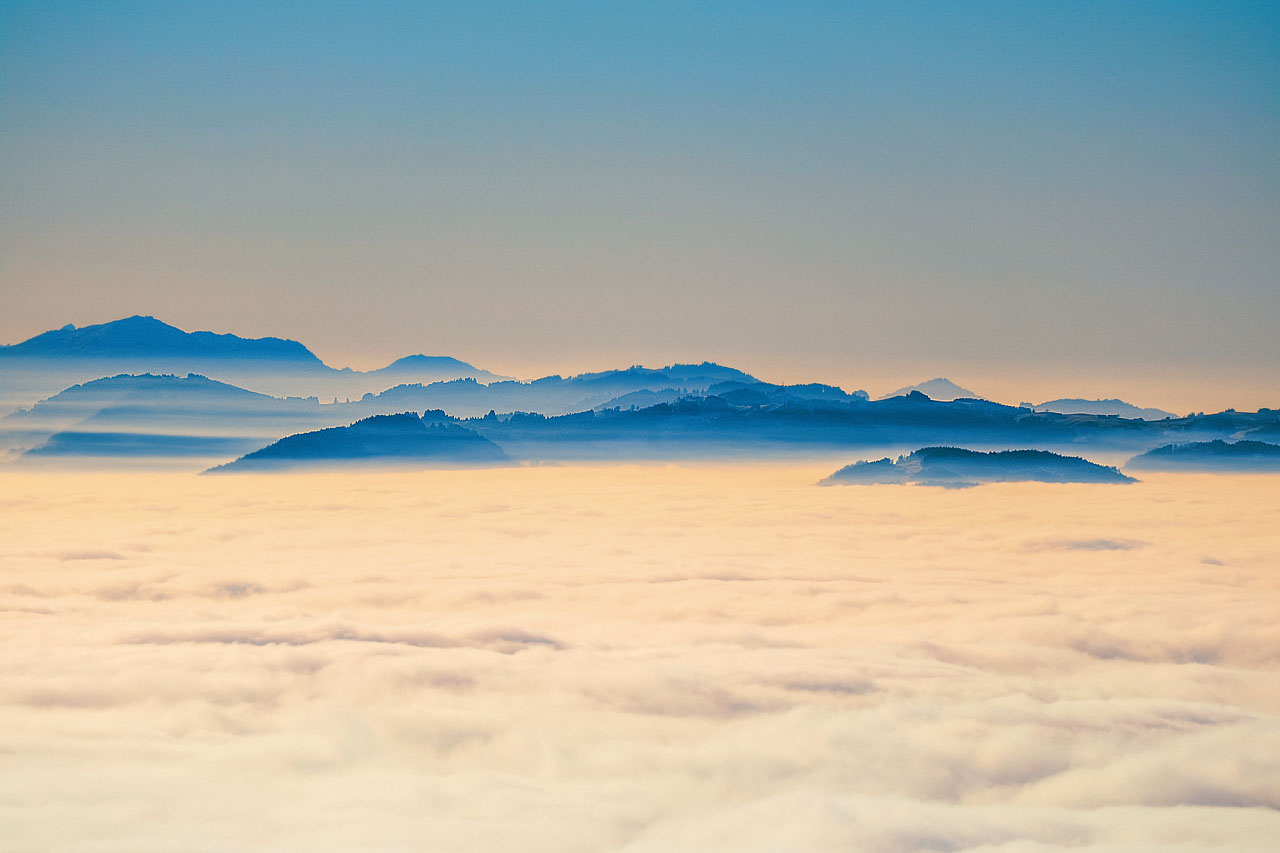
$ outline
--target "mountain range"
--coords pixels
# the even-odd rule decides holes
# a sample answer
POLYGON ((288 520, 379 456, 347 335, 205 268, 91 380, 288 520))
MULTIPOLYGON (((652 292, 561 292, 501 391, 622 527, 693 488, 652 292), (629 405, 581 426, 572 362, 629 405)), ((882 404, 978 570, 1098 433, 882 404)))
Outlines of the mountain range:
POLYGON ((1273 409, 1177 417, 1114 400, 1059 400, 1017 408, 985 400, 943 378, 928 381, 905 393, 872 401, 866 393, 818 383, 784 385, 765 382, 740 370, 709 362, 623 369, 519 381, 503 378, 450 357, 409 356, 365 373, 330 368, 298 341, 183 331, 147 316, 80 328, 68 326, 0 350, 0 393, 13 394, 26 376, 46 382, 70 370, 91 375, 0 419, 0 451, 27 460, 113 459, 121 464, 159 456, 214 460, 283 443, 264 458, 283 459, 312 441, 292 438, 324 432, 337 460, 345 441, 365 435, 369 418, 436 411, 432 423, 456 426, 490 442, 513 459, 671 458, 708 455, 810 454, 856 447, 899 453, 913 446, 958 445, 988 450, 1019 447, 1058 452, 1080 447, 1108 455, 1143 453, 1167 445, 1280 436, 1280 417, 1273 409), (337 382, 373 384, 374 389, 347 399, 294 392, 337 382), (195 362, 223 374, 153 372, 155 365, 195 362), (110 365, 123 362, 149 365, 148 371, 102 375, 110 365), (427 381, 402 381, 433 373, 471 374, 427 381), (249 378, 243 385, 224 378, 239 371, 249 378))
POLYGON ((247 339, 231 334, 217 334, 206 331, 186 332, 149 316, 133 316, 120 320, 77 328, 72 324, 40 334, 18 344, 0 346, 0 360, 9 361, 16 359, 98 360, 107 361, 119 359, 170 359, 238 360, 284 363, 296 368, 325 368, 321 360, 299 342, 274 337, 247 339))
MULTIPOLYGON (((692 396, 642 409, 589 410, 561 416, 521 413, 458 419, 439 411, 408 415, 435 424, 447 424, 490 441, 514 461, 571 460, 667 459, 742 456, 757 458, 788 454, 812 455, 846 449, 955 444, 984 449, 1018 447, 1074 455, 1084 449, 1092 453, 1146 450, 1174 440, 1186 442, 1241 433, 1280 422, 1280 412, 1271 409, 1253 413, 1230 412, 1155 422, 1101 416, 1040 413, 978 400, 939 402, 917 393, 884 401, 851 400, 847 401, 797 400, 759 405, 735 405, 718 396, 692 396)), ((268 458, 303 468, 319 458, 329 467, 346 458, 364 465, 381 451, 368 449, 362 430, 386 416, 374 416, 346 427, 301 433, 274 443, 268 458), (316 455, 313 443, 323 436, 324 454, 316 455)), ((1033 457, 995 457, 1001 463, 1026 462, 1033 457)), ((396 461, 406 454, 390 450, 396 461)))
POLYGON ((823 385, 781 386, 762 383, 736 369, 708 363, 697 365, 674 365, 654 370, 639 367, 568 377, 552 376, 530 382, 498 381, 486 385, 470 378, 426 384, 404 384, 348 402, 322 403, 317 397, 274 397, 199 375, 125 374, 97 379, 72 386, 30 407, 0 418, 0 448, 12 452, 35 447, 61 431, 160 434, 234 435, 273 438, 309 429, 343 425, 374 415, 440 409, 461 417, 479 416, 491 411, 532 411, 554 415, 600 408, 618 408, 644 394, 671 400, 719 389, 732 399, 778 403, 810 399, 845 400, 865 399, 865 391, 848 394, 838 388, 823 385))
POLYGON ((280 396, 355 397, 408 381, 425 382, 464 378, 488 382, 507 378, 451 357, 414 355, 401 358, 380 369, 368 371, 331 368, 298 341, 271 337, 255 339, 203 331, 188 332, 149 316, 134 316, 110 322, 80 327, 69 325, 40 334, 20 343, 0 346, 0 369, 6 378, 0 393, 0 411, 43 398, 71 385, 116 374, 198 374, 280 396))
POLYGON ((935 401, 916 391, 903 397, 873 401, 857 398, 843 400, 793 399, 778 403, 736 404, 716 395, 691 396, 641 409, 590 411, 552 417, 527 412, 459 421, 499 444, 514 458, 537 459, 673 457, 723 453, 728 455, 823 452, 850 447, 896 447, 953 444, 990 449, 1025 447, 1056 451, 1083 448, 1110 453, 1141 452, 1171 441, 1212 440, 1271 426, 1280 421, 1280 412, 1265 409, 1255 413, 1228 412, 1153 422, 1104 416, 1036 412, 982 400, 935 401))
POLYGON ((135 447, 152 435, 157 445, 185 451, 182 455, 213 455, 228 437, 251 442, 240 453, 283 435, 354 419, 348 415, 321 406, 315 398, 278 398, 193 374, 185 376, 128 374, 89 381, 66 389, 31 407, 0 418, 0 448, 10 453, 40 448, 56 436, 62 436, 39 452, 40 456, 95 455, 120 456, 106 444, 113 441, 119 447, 135 447), (160 442, 163 435, 185 437, 185 442, 160 442), (110 435, 116 438, 92 438, 95 434, 110 435), (74 440, 63 433, 75 434, 74 440))
POLYGON ((11 455, 40 447, 59 435, 38 457, 62 457, 80 449, 91 455, 121 456, 116 447, 138 446, 127 436, 156 436, 182 436, 209 441, 165 442, 164 447, 185 449, 193 456, 208 456, 205 450, 223 446, 217 439, 231 437, 263 443, 282 436, 320 428, 346 425, 373 415, 441 409, 455 416, 472 417, 491 411, 532 410, 555 415, 592 409, 620 410, 623 402, 649 397, 674 400, 718 391, 735 402, 776 405, 814 400, 841 401, 866 400, 865 392, 848 393, 826 385, 782 386, 759 382, 735 369, 706 363, 699 365, 673 365, 655 371, 638 367, 566 378, 555 376, 529 382, 502 381, 485 385, 471 379, 399 386, 349 402, 323 403, 315 397, 278 398, 194 374, 183 376, 146 374, 106 377, 72 386, 30 407, 0 418, 0 450, 11 455))

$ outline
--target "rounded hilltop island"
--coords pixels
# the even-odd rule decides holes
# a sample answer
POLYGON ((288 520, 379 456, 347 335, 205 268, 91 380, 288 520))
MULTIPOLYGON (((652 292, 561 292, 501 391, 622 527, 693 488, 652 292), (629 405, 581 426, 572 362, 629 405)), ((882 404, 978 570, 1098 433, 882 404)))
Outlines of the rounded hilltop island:
POLYGON ((1011 450, 984 452, 952 447, 927 447, 893 460, 888 458, 872 461, 860 461, 841 469, 822 481, 819 485, 865 485, 880 484, 925 485, 960 488, 998 482, 1087 483, 1130 483, 1136 481, 1115 468, 1094 463, 1079 457, 1065 456, 1044 450, 1011 450))

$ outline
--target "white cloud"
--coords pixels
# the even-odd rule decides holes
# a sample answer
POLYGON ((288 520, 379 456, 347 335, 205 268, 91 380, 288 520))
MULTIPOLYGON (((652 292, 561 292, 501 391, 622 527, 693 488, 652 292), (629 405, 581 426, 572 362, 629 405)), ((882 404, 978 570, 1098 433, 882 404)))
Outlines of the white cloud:
POLYGON ((809 466, 732 466, 604 466, 287 478, 95 475, 82 478, 3 475, 26 500, 6 508, 0 545, 5 679, 0 680, 0 820, 8 847, 311 849, 948 850, 1267 850, 1280 833, 1280 626, 1280 587, 1274 574, 1280 494, 1269 478, 1153 477, 1126 490, 1015 484, 965 491, 818 489, 809 466), (114 553, 119 559, 62 559, 66 553, 114 553))

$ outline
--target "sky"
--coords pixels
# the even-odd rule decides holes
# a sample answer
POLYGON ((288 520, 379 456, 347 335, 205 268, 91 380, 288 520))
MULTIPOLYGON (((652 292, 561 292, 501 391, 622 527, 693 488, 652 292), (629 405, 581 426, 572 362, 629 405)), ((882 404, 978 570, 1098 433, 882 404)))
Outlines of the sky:
POLYGON ((890 486, 816 488, 835 463, 820 465, 573 466, 388 474, 210 477, 181 474, 6 474, 0 497, 0 637, 5 676, 0 682, 0 846, 21 850, 85 848, 88 838, 110 849, 348 850, 761 851, 1273 851, 1280 828, 1280 579, 1275 570, 1280 493, 1267 476, 1152 475, 1133 485, 1000 484, 962 490, 890 486))
POLYGON ((0 342, 14 343, 46 329, 147 313, 184 328, 300 339, 331 364, 373 369, 407 353, 447 354, 516 377, 714 359, 777 381, 827 381, 880 393, 941 374, 1006 401, 1120 394, 1175 409, 1276 404, 1280 386, 1280 7, 1273 3, 644 3, 0 3, 0 342))

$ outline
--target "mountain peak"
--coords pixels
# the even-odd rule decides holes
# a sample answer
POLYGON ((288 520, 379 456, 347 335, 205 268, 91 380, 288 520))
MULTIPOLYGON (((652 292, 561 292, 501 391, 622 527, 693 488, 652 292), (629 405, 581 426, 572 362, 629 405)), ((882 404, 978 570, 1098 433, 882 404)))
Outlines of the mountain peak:
POLYGON ((295 341, 271 337, 251 339, 205 331, 187 332, 149 315, 134 315, 117 320, 77 328, 72 324, 36 336, 20 343, 0 348, 5 356, 63 360, 94 359, 121 361, 143 357, 148 358, 161 357, 173 359, 236 359, 283 362, 319 366, 320 360, 304 346, 295 341))
POLYGON ((429 356, 422 354, 415 354, 399 358, 373 373, 397 377, 411 377, 420 381, 436 381, 448 379, 469 378, 487 383, 509 378, 478 368, 471 364, 449 356, 429 356))
POLYGON ((901 388, 880 398, 885 399, 902 396, 906 396, 913 392, 919 392, 933 400, 946 402, 961 398, 968 398, 983 399, 981 396, 958 385, 944 377, 939 377, 918 384, 901 388))

